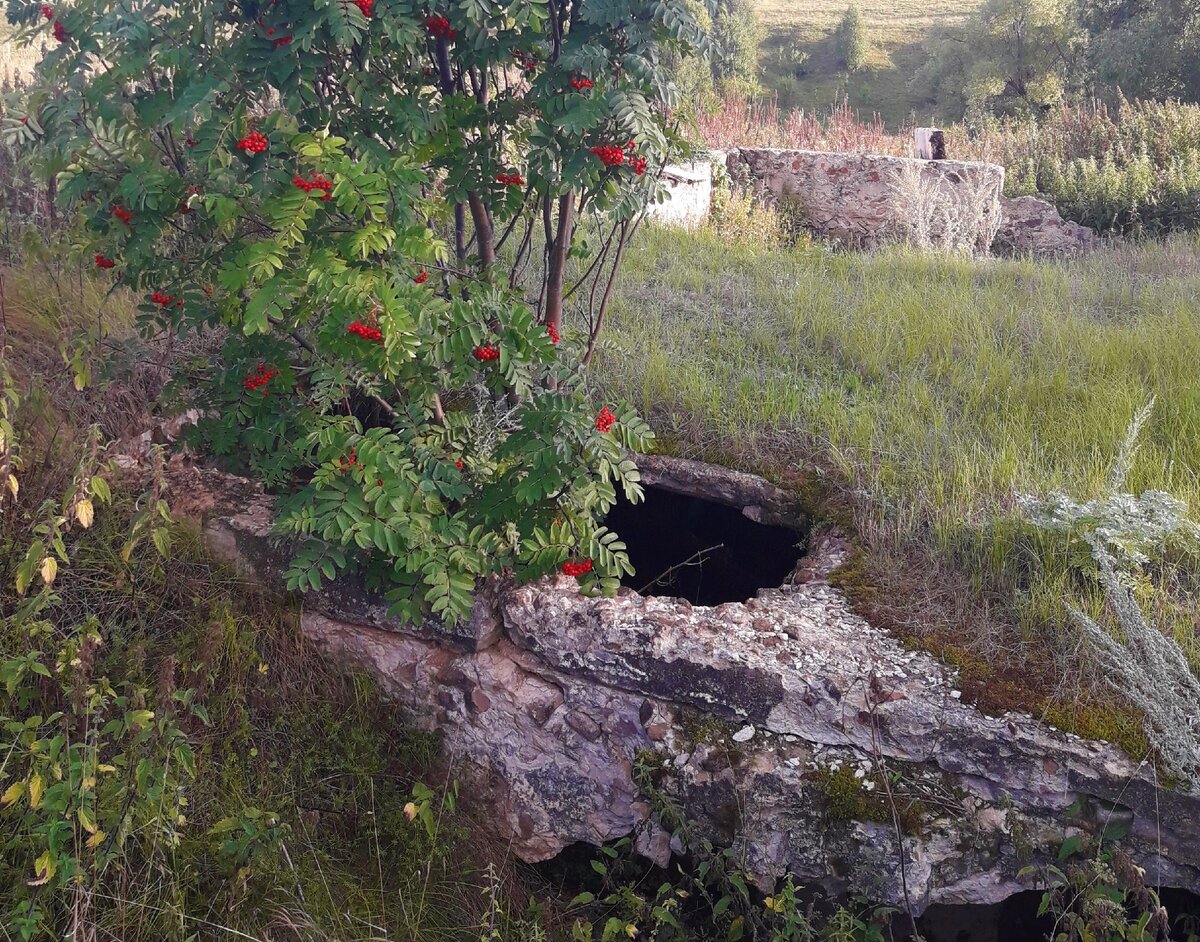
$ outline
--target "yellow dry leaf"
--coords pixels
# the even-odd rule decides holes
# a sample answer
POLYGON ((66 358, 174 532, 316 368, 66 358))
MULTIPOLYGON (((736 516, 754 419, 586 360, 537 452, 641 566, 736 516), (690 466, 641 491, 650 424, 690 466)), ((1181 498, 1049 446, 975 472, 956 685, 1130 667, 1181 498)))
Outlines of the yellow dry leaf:
POLYGON ((25 786, 24 782, 18 781, 9 786, 0 798, 0 806, 6 806, 11 804, 19 799, 24 794, 25 786))
POLYGON ((43 560, 39 571, 44 583, 48 585, 53 583, 57 574, 58 564, 56 559, 52 556, 47 555, 43 560))
POLYGON ((12 497, 16 499, 19 492, 19 483, 16 475, 10 472, 6 480, 7 487, 10 492, 12 497))
POLYGON ((39 807, 44 790, 44 781, 39 773, 35 773, 30 780, 28 788, 29 794, 29 802, 30 808, 35 809, 39 807))
POLYGON ((35 860, 35 870, 38 878, 27 882, 31 886, 38 886, 46 884, 53 875, 56 869, 54 859, 52 858, 49 849, 35 860))
POLYGON ((85 529, 90 527, 94 518, 94 507, 92 503, 89 499, 84 498, 77 503, 75 509, 75 516, 80 525, 85 529))
POLYGON ((101 830, 97 830, 86 840, 86 846, 92 849, 96 848, 106 837, 105 833, 101 830))

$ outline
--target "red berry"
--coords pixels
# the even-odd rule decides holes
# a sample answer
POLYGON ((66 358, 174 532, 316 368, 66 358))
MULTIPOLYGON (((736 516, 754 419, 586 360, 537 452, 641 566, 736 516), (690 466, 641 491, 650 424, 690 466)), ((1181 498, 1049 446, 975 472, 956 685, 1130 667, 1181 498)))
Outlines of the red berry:
POLYGON ((169 306, 172 302, 176 300, 175 296, 167 294, 161 291, 155 291, 151 296, 150 301, 163 307, 169 306))
POLYGON ((475 348, 472 354, 477 361, 484 362, 490 362, 498 359, 500 355, 499 349, 490 345, 484 345, 475 348))
POLYGON ((347 331, 362 338, 374 342, 382 342, 383 336, 381 330, 377 327, 356 320, 347 327, 347 331))
POLYGON ((354 5, 358 7, 365 17, 370 18, 372 15, 374 0, 353 0, 354 5))
POLYGON ((502 172, 496 175, 496 180, 502 184, 509 185, 522 186, 525 182, 521 175, 515 172, 502 172))
POLYGON ((593 88, 594 84, 591 80, 586 78, 577 77, 570 80, 570 84, 576 91, 580 91, 593 88))
POLYGON ((55 15, 53 9, 50 5, 41 5, 40 10, 43 17, 47 20, 53 20, 55 15))
POLYGON ((248 155, 265 152, 268 148, 268 140, 264 135, 257 131, 253 131, 236 142, 236 148, 243 151, 248 155))
POLYGON ((601 433, 607 433, 616 421, 616 417, 606 405, 597 415, 595 421, 595 426, 601 433))
POLYGON ((267 395, 269 391, 264 388, 271 379, 278 374, 278 370, 274 369, 270 369, 264 364, 259 364, 254 372, 247 374, 243 381, 244 388, 251 391, 262 389, 263 394, 267 395))
POLYGON ((103 269, 112 269, 115 265, 115 261, 99 253, 95 255, 95 263, 98 268, 103 269))
POLYGON ((318 190, 322 190, 323 194, 320 198, 325 201, 331 200, 331 191, 333 187, 332 181, 320 174, 314 174, 307 180, 298 175, 294 177, 292 181, 293 185, 307 192, 318 190))
POLYGON ((120 205, 113 205, 111 212, 114 217, 127 224, 131 223, 134 217, 134 214, 120 205))
POLYGON ((55 20, 52 32, 53 36, 58 42, 63 43, 69 39, 70 35, 63 25, 61 21, 55 20))
POLYGON ((456 39, 457 31, 451 27, 447 17, 431 15, 426 18, 425 23, 427 29, 433 36, 450 40, 456 39))
POLYGON ((420 273, 413 278, 413 282, 418 285, 422 284, 429 278, 429 271, 422 269, 420 273))
POLYGON ((616 145, 599 145, 591 148, 591 152, 598 156, 604 165, 609 166, 616 166, 624 163, 626 158, 625 151, 620 147, 616 145))
POLYGON ((561 338, 558 329, 552 324, 548 324, 546 327, 547 334, 552 344, 558 344, 561 338))
POLYGON ((460 470, 464 468, 464 464, 462 460, 456 460, 455 463, 456 468, 460 470))
POLYGON ((562 564, 562 572, 566 575, 576 577, 580 576, 592 571, 593 563, 590 557, 578 562, 568 561, 562 564))

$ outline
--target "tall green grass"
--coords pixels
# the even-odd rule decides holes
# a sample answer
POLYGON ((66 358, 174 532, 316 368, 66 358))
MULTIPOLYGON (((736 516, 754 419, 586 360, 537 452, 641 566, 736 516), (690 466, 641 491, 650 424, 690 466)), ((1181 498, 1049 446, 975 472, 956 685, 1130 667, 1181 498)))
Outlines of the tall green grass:
POLYGON ((1063 551, 1019 522, 1013 504, 1020 493, 1060 490, 1082 497, 1100 492, 1129 420, 1152 396, 1158 401, 1128 483, 1133 490, 1156 487, 1200 506, 1200 385, 1195 378, 1200 352, 1200 242, 1185 240, 1114 250, 1069 265, 951 259, 896 249, 869 255, 835 255, 813 247, 766 249, 734 238, 650 229, 629 256, 597 374, 602 387, 637 402, 675 447, 781 477, 805 476, 852 509, 856 527, 866 545, 938 565, 985 597, 1014 645, 1066 645, 1063 602, 1080 588, 1063 551))

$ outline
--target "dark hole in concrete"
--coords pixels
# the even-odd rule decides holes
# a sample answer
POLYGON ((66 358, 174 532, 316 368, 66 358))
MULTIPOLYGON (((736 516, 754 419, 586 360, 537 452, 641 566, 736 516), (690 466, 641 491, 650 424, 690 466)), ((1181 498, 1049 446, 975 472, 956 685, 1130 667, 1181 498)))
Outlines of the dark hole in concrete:
POLYGON ((617 532, 627 546, 636 574, 625 578, 623 584, 644 594, 683 598, 695 604, 706 605, 743 601, 754 596, 759 589, 779 587, 793 570, 802 553, 805 534, 786 527, 758 524, 744 516, 737 508, 648 486, 645 501, 633 506, 622 497, 606 518, 605 524, 617 532))
MULTIPOLYGON (((1051 938, 1056 923, 1052 914, 1037 915, 1043 894, 1039 891, 1024 891, 993 905, 945 904, 930 906, 917 921, 917 928, 925 942, 1034 942, 1051 938)), ((1173 930, 1171 938, 1186 938, 1200 915, 1200 897, 1185 890, 1163 888, 1160 898, 1169 915, 1173 930)), ((1137 919, 1137 913, 1131 908, 1126 908, 1129 919, 1137 919)))
MULTIPOLYGON (((1049 942, 1056 923, 1053 914, 1037 915, 1043 894, 1038 890, 1021 891, 996 904, 933 904, 915 922, 901 909, 884 910, 865 898, 832 898, 816 885, 800 884, 795 887, 801 911, 809 913, 815 926, 825 926, 839 903, 876 928, 884 942, 1022 942, 1049 942)), ((617 886, 656 887, 664 883, 694 891, 694 887, 679 875, 696 874, 699 861, 690 855, 672 856, 670 867, 660 868, 617 842, 609 846, 619 851, 615 857, 605 857, 598 848, 582 843, 571 844, 555 857, 532 867, 533 871, 567 898, 585 889, 599 896, 617 886), (607 866, 607 878, 599 878, 591 863, 601 859, 607 866)), ((1170 939, 1186 939, 1200 920, 1200 896, 1184 890, 1163 888, 1160 895, 1173 929, 1170 939)), ((718 923, 710 905, 720 893, 707 901, 692 891, 677 911, 689 939, 706 940, 726 937, 713 932, 718 923)), ((751 887, 750 906, 761 910, 763 894, 751 887)), ((1131 919, 1137 915, 1131 908, 1126 911, 1131 919)), ((728 921, 736 909, 723 916, 728 921)))
POLYGON ((936 904, 929 907, 917 921, 917 928, 922 938, 932 942, 1034 942, 1049 938, 1054 926, 1053 917, 1048 915, 1039 917, 1037 913, 1043 894, 1037 891, 1026 891, 1014 895, 997 904, 936 904))

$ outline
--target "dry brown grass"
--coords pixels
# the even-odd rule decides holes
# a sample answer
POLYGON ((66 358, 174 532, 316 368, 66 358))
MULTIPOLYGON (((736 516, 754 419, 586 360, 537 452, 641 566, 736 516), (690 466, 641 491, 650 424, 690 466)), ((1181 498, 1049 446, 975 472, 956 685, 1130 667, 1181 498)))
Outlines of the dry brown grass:
POLYGON ((11 27, 0 21, 0 85, 10 84, 18 80, 27 80, 31 75, 35 64, 41 58, 42 50, 36 46, 22 47, 13 42, 11 27))
MULTIPOLYGON (((955 25, 980 6, 979 0, 942 0, 933 4, 922 0, 856 0, 867 28, 873 40, 886 46, 918 40, 930 29, 955 25)), ((820 39, 835 29, 851 0, 756 0, 755 6, 761 21, 770 31, 788 31, 799 39, 820 39)))

